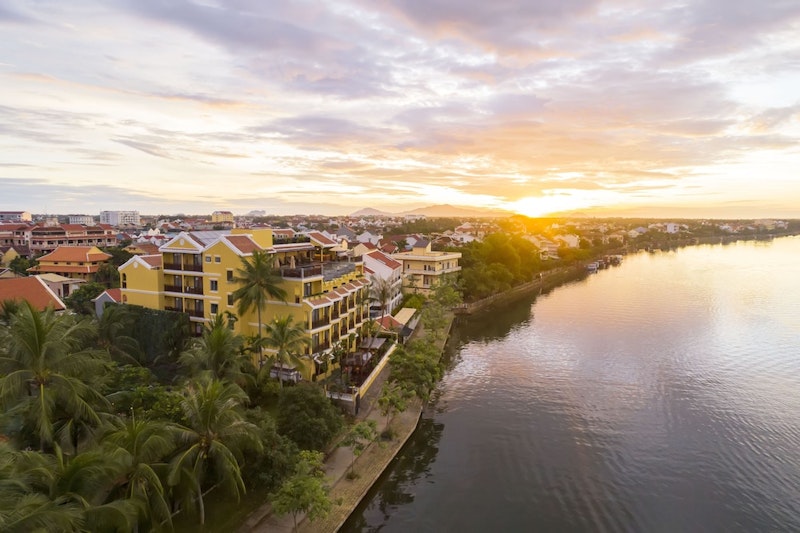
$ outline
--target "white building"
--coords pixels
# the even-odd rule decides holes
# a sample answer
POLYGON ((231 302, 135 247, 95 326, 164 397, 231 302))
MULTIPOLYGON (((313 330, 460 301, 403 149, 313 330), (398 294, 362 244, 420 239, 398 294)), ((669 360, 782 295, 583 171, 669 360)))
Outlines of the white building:
MULTIPOLYGON (((373 250, 363 255, 364 268, 367 279, 369 279, 371 283, 378 278, 385 280, 390 283, 391 291, 386 312, 390 314, 402 302, 402 264, 380 250, 373 250)), ((381 306, 381 302, 373 301, 370 308, 370 316, 380 316, 381 306)))
POLYGON ((140 226, 140 215, 138 211, 100 211, 100 224, 108 224, 113 226, 128 225, 140 226))
POLYGON ((69 215, 68 220, 69 218, 69 224, 79 224, 89 226, 94 226, 95 224, 94 217, 89 215, 69 215))

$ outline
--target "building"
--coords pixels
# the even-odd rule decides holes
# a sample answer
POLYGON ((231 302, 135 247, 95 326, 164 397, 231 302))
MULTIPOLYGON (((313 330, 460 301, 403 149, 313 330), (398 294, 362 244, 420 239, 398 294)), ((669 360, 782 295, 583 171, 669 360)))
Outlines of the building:
POLYGON ((216 224, 219 223, 225 223, 234 224, 234 216, 232 212, 228 211, 214 211, 211 216, 211 222, 216 224))
POLYGON ((141 225, 140 215, 138 211, 100 211, 100 223, 115 226, 130 225, 137 226, 141 225))
POLYGON ((46 273, 35 276, 42 280, 59 298, 65 298, 71 295, 75 290, 79 289, 81 285, 85 283, 85 280, 73 278, 51 273, 46 273))
POLYGON ((122 301, 121 292, 121 288, 112 288, 106 290, 95 298, 91 300, 95 305, 95 313, 98 318, 102 318, 103 313, 106 305, 111 304, 120 304, 122 301))
POLYGON ((69 224, 73 225, 77 224, 89 226, 93 226, 95 224, 94 217, 90 215, 68 215, 69 224))
POLYGON ((393 254, 392 258, 402 263, 403 267, 403 286, 409 289, 425 293, 429 292, 432 287, 454 278, 461 269, 458 262, 462 254, 458 252, 440 252, 432 251, 430 242, 423 240, 418 240, 410 251, 393 254))
POLYGON ((368 315, 368 282, 364 275, 363 261, 350 258, 343 259, 331 251, 332 245, 318 236, 313 240, 275 244, 269 228, 239 229, 221 231, 182 232, 160 247, 158 254, 135 256, 119 268, 123 302, 151 308, 187 313, 196 334, 202 333, 203 325, 216 315, 229 313, 234 317, 233 330, 246 336, 258 335, 257 311, 251 309, 240 317, 232 294, 239 286, 235 279, 243 261, 252 256, 254 251, 267 251, 281 279, 281 286, 287 293, 286 301, 271 300, 261 312, 262 323, 268 323, 276 318, 291 315, 296 323, 303 325, 309 342, 306 351, 306 364, 300 371, 304 379, 311 380, 330 372, 329 355, 335 343, 341 341, 354 344, 368 315))
MULTIPOLYGON (((371 284, 378 279, 386 280, 390 287, 389 299, 386 303, 387 307, 385 312, 391 314, 394 310, 402 301, 402 284, 403 264, 379 250, 374 250, 363 255, 365 273, 371 284)), ((370 308, 370 316, 375 317, 381 316, 381 310, 382 302, 372 300, 370 308)))
POLYGON ((48 286, 44 281, 35 276, 4 279, 0 279, 0 304, 6 300, 17 301, 28 301, 35 309, 42 311, 51 306, 55 311, 64 311, 66 307, 63 302, 48 286))
POLYGON ((59 246, 52 252, 37 259, 37 265, 27 271, 36 274, 52 273, 71 278, 89 281, 95 281, 100 265, 106 263, 112 256, 103 252, 94 246, 59 246))
POLYGON ((32 222, 32 216, 30 212, 24 211, 0 211, 0 223, 15 222, 32 222))
POLYGON ((33 256, 53 252, 60 246, 81 246, 112 247, 117 245, 117 234, 110 225, 87 226, 76 224, 62 224, 53 226, 34 226, 26 228, 23 232, 31 253, 33 256))

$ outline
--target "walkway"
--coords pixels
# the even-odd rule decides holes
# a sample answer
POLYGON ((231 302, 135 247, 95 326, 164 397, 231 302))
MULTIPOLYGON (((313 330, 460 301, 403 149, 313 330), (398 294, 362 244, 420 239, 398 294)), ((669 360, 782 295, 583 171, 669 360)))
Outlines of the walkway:
MULTIPOLYGON (((311 522, 304 520, 304 515, 298 516, 299 532, 332 533, 338 530, 415 430, 422 411, 422 404, 416 399, 410 402, 407 410, 395 416, 390 425, 396 433, 393 441, 372 444, 355 460, 355 471, 359 476, 351 481, 345 477, 352 460, 352 451, 348 448, 337 448, 328 455, 325 462, 325 472, 329 483, 331 500, 335 502, 331 511, 326 518, 311 522)), ((267 502, 254 512, 245 522, 239 531, 243 533, 251 532, 292 533, 293 523, 291 515, 279 516, 272 513, 271 505, 267 502)), ((381 372, 362 400, 362 409, 356 420, 375 420, 379 433, 386 428, 386 417, 382 415, 377 407, 377 398, 389 373, 388 364, 381 372)))

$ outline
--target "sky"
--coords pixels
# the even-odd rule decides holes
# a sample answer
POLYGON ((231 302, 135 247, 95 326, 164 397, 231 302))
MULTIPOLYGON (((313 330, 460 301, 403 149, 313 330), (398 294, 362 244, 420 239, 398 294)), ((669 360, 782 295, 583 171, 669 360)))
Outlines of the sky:
POLYGON ((343 215, 367 206, 395 213, 436 203, 502 209, 534 216, 566 211, 592 215, 703 218, 800 218, 800 3, 796 0, 334 0, 2 0, 0 16, 0 210, 96 214, 103 210, 138 210, 141 214, 208 213, 217 210, 343 215))

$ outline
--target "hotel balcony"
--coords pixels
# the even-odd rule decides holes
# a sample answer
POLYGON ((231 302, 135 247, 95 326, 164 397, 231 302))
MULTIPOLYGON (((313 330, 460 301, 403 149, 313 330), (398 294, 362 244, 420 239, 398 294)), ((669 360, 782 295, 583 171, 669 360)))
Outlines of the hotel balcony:
POLYGON ((170 263, 164 262, 164 270, 192 271, 193 272, 202 272, 202 265, 185 264, 177 263, 170 263))
POLYGON ((318 262, 305 264, 301 264, 295 267, 287 266, 280 267, 280 273, 282 277, 293 279, 304 279, 314 277, 323 276, 323 281, 331 281, 340 278, 356 271, 356 267, 363 263, 359 261, 334 261, 330 262, 318 262))

